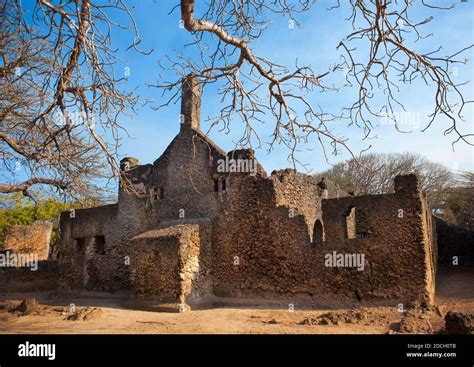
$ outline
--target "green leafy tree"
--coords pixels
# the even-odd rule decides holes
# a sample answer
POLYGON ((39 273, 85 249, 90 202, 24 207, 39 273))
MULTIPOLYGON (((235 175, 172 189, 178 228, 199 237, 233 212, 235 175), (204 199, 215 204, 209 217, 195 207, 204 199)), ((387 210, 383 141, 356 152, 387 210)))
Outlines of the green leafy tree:
POLYGON ((443 212, 441 213, 441 217, 452 224, 470 231, 474 231, 474 172, 465 171, 460 173, 458 177, 456 186, 449 190, 443 212))
POLYGON ((92 202, 87 204, 76 202, 63 202, 53 198, 49 198, 41 199, 35 202, 19 193, 15 193, 7 195, 0 195, 0 243, 2 244, 6 233, 13 225, 28 225, 39 220, 43 221, 50 220, 53 224, 53 230, 51 242, 54 243, 56 239, 59 222, 59 217, 61 212, 80 207, 96 205, 98 203, 92 202))

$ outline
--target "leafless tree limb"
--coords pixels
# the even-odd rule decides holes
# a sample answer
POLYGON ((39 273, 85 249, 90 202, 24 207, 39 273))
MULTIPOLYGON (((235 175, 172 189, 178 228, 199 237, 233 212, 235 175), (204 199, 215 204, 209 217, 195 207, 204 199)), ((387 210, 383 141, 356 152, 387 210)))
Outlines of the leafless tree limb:
MULTIPOLYGON (((342 121, 362 129, 365 139, 369 139, 376 124, 382 119, 389 120, 401 131, 395 110, 404 111, 404 106, 398 95, 401 87, 413 85, 420 80, 429 89, 434 86, 434 108, 424 129, 428 128, 438 118, 446 118, 451 122, 444 134, 455 134, 454 142, 462 141, 472 145, 472 134, 463 132, 460 126, 464 122, 462 112, 467 102, 460 88, 463 83, 457 83, 452 79, 450 66, 465 62, 457 58, 474 45, 469 45, 450 55, 439 56, 440 48, 428 53, 420 53, 412 45, 424 38, 420 29, 433 20, 432 15, 421 21, 411 21, 411 1, 365 0, 351 0, 343 6, 350 7, 353 31, 339 43, 338 50, 342 52, 342 61, 328 69, 316 73, 310 65, 297 65, 292 69, 257 55, 251 47, 252 42, 261 36, 270 15, 281 14, 296 22, 296 14, 312 10, 314 1, 297 1, 283 0, 266 2, 255 0, 236 1, 216 0, 210 1, 199 19, 195 15, 197 3, 193 0, 180 0, 181 19, 185 29, 195 35, 194 47, 199 50, 200 60, 191 59, 179 54, 167 60, 169 65, 160 64, 163 68, 177 72, 180 79, 191 73, 199 77, 203 85, 221 81, 219 92, 223 106, 210 127, 221 125, 223 130, 228 130, 232 119, 237 117, 245 123, 244 133, 238 145, 251 145, 254 138, 261 147, 262 140, 256 131, 256 124, 268 122, 268 115, 273 117, 274 130, 269 146, 269 151, 277 144, 283 144, 290 149, 289 160, 297 165, 296 153, 300 144, 314 139, 319 143, 326 158, 326 144, 330 145, 332 154, 338 154, 342 148, 355 157, 345 138, 336 133, 335 124, 342 121), (330 112, 313 101, 308 95, 313 91, 325 92, 338 91, 338 87, 326 84, 325 80, 341 70, 345 74, 347 85, 358 89, 358 97, 355 102, 338 112, 330 112), (384 97, 383 107, 377 108, 376 100, 384 97), (368 44, 369 55, 361 54, 368 44), (364 48, 358 48, 357 41, 364 42, 364 48)), ((174 91, 164 106, 179 98, 178 88, 181 80, 167 81, 160 80, 156 86, 165 91, 174 91)), ((423 0, 420 5, 428 12, 453 10, 453 6, 436 6, 423 0)), ((327 10, 337 9, 342 6, 338 1, 327 10)))
POLYGON ((126 77, 114 73, 114 66, 120 59, 111 47, 111 33, 113 27, 125 27, 113 20, 110 15, 112 11, 122 12, 129 17, 132 28, 135 32, 132 47, 138 46, 140 39, 134 20, 127 5, 121 0, 113 0, 102 4, 92 0, 64 0, 58 1, 38 0, 32 13, 27 12, 20 0, 9 1, 1 0, 0 69, 0 85, 2 92, 0 99, 0 163, 3 175, 0 192, 22 192, 26 194, 30 185, 44 185, 71 197, 93 199, 108 193, 106 185, 120 175, 117 153, 120 143, 119 132, 124 131, 118 120, 120 114, 134 109, 138 97, 126 91, 126 77), (20 184, 16 182, 24 177, 29 178, 20 184))

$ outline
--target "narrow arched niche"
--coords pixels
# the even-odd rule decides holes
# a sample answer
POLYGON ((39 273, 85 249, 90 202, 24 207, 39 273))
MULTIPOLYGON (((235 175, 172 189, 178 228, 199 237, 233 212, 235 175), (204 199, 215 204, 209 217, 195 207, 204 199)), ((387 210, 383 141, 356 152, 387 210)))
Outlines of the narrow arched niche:
POLYGON ((313 243, 320 243, 324 242, 324 230, 322 222, 318 219, 315 222, 313 230, 313 243))

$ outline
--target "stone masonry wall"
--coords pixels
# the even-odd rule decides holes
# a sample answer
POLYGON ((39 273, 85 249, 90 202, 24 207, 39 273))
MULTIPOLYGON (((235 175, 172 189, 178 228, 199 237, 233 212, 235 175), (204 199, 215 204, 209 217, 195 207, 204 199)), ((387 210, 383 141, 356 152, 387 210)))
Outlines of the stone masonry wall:
POLYGON ((214 293, 217 297, 232 297, 252 299, 303 299, 310 300, 317 285, 312 274, 312 250, 310 237, 312 228, 303 214, 305 211, 315 219, 317 211, 317 187, 299 189, 298 181, 305 181, 303 177, 284 177, 273 175, 269 177, 241 175, 233 175, 231 179, 229 199, 223 213, 215 219, 213 234, 213 259, 214 293), (308 195, 306 202, 302 199, 311 190, 313 194, 308 195))
MULTIPOLYGON (((289 215, 290 205, 280 205, 290 196, 278 191, 282 188, 270 178, 235 175, 232 180, 228 203, 223 214, 215 218, 213 236, 213 264, 214 294, 218 297, 281 299, 316 304, 333 304, 339 302, 380 302, 384 303, 407 302, 414 299, 430 302, 433 296, 433 262, 431 228, 431 224, 423 220, 428 208, 424 205, 416 176, 406 176, 398 180, 398 192, 393 194, 358 197, 349 196, 322 200, 322 219, 326 240, 321 243, 312 243, 310 222, 298 211, 305 212, 305 206, 301 205, 294 216, 289 215), (359 271, 353 267, 328 267, 325 263, 325 255, 335 253, 360 253, 365 255, 364 271, 359 271), (343 216, 347 216, 348 208, 354 208, 355 239, 346 239, 343 216)), ((306 198, 311 203, 311 196, 306 198)))
POLYGON ((432 248, 432 238, 427 234, 432 232, 431 223, 425 222, 428 212, 416 176, 410 175, 397 178, 395 185, 397 191, 393 194, 343 198, 323 200, 323 220, 325 231, 325 241, 320 247, 319 253, 359 253, 365 255, 365 271, 358 271, 353 268, 326 268, 320 255, 318 267, 321 271, 322 283, 326 290, 340 297, 354 296, 361 300, 379 299, 407 301, 415 299, 427 303, 433 301, 434 291, 433 281, 434 271, 432 248), (355 208, 356 239, 344 239, 343 217, 351 207, 355 208))
POLYGON ((38 260, 44 260, 48 259, 49 253, 49 247, 52 229, 52 223, 44 221, 37 221, 29 225, 15 225, 8 231, 5 237, 3 247, 17 253, 23 253, 32 255, 37 257, 38 260))
POLYGON ((54 291, 56 289, 59 276, 58 266, 57 261, 49 260, 43 260, 38 262, 38 267, 34 272, 30 267, 0 268, 0 293, 28 292, 48 290, 54 291))
POLYGON ((132 297, 139 301, 179 304, 185 307, 212 293, 212 285, 210 281, 209 252, 209 225, 202 222, 193 224, 178 224, 147 232, 133 238, 133 250, 131 270, 132 297))
POLYGON ((113 291, 122 287, 123 278, 119 273, 125 269, 119 269, 115 264, 117 247, 113 240, 113 236, 119 236, 121 232, 115 220, 117 213, 117 205, 108 205, 87 209, 77 209, 72 212, 65 212, 61 214, 60 225, 60 234, 61 244, 59 258, 61 277, 59 285, 61 289, 92 289, 113 291))

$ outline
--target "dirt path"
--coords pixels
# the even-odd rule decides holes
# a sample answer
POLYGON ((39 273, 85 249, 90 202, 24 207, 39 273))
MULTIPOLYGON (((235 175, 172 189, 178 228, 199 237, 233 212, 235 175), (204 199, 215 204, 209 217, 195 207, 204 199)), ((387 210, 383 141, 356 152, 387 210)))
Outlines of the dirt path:
MULTIPOLYGON (((103 310, 97 317, 87 321, 73 321, 66 319, 70 313, 68 300, 49 299, 45 293, 2 295, 0 305, 0 333, 31 333, 35 334, 50 333, 128 333, 132 334, 147 333, 167 333, 171 334, 186 333, 247 333, 252 334, 273 333, 301 334, 305 333, 322 334, 375 334, 386 333, 400 323, 403 316, 396 308, 383 307, 358 309, 351 313, 347 310, 304 310, 247 309, 223 308, 208 310, 200 310, 182 313, 163 313, 129 310, 120 306, 123 301, 116 299, 89 298, 73 300, 77 308, 92 306, 103 310), (8 311, 11 307, 19 304, 21 299, 34 296, 42 305, 47 305, 39 315, 20 315, 8 311)), ((437 293, 438 313, 444 313, 451 309, 470 312, 474 312, 474 267, 463 271, 453 270, 440 270, 437 282, 437 293)), ((435 331, 442 326, 442 315, 437 316, 433 313, 418 316, 420 320, 429 319, 435 331)))

